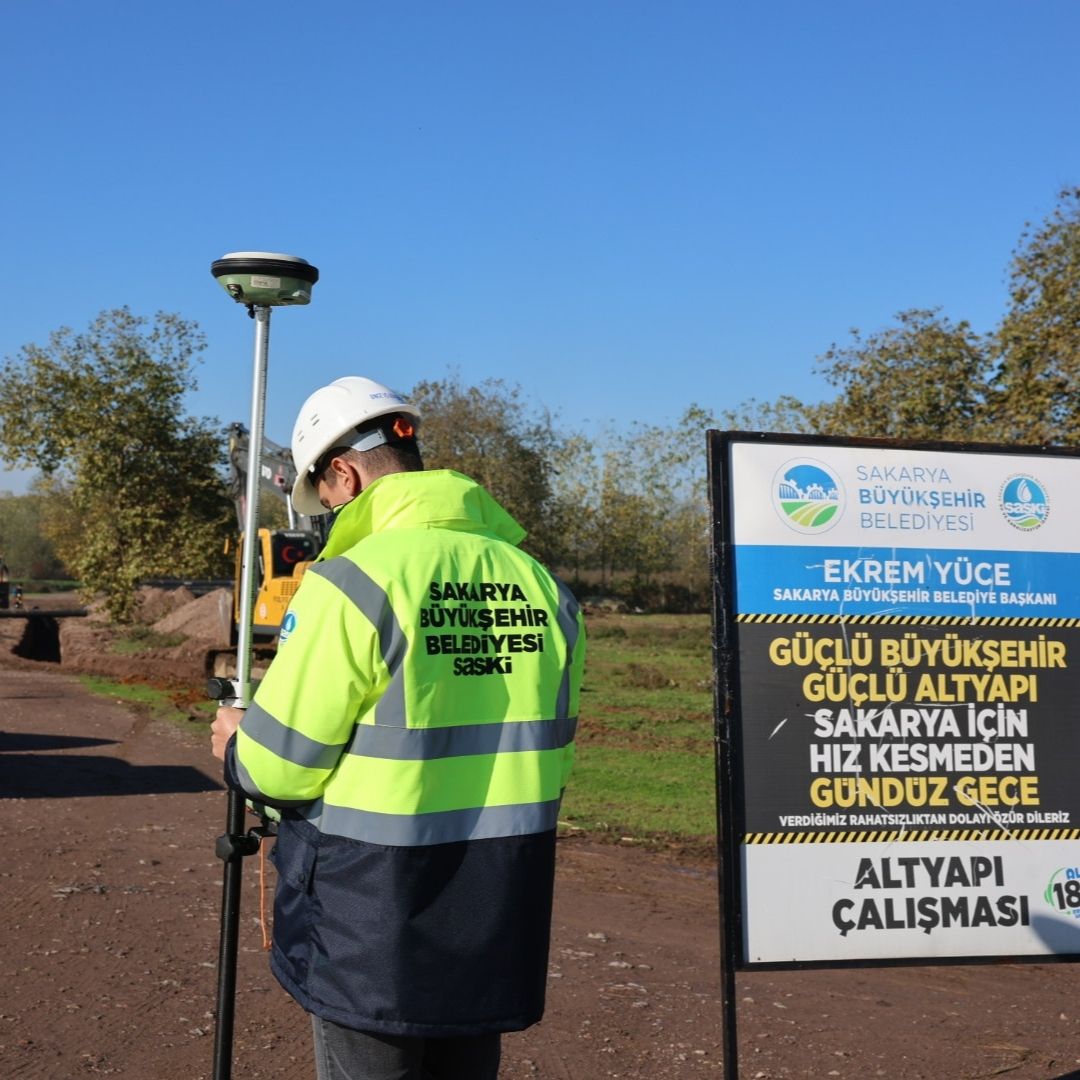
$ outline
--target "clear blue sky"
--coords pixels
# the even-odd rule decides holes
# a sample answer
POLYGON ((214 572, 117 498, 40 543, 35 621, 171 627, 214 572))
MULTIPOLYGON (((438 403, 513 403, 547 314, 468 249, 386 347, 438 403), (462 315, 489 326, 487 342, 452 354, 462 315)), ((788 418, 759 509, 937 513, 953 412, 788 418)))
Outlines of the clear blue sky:
MULTIPOLYGON (((4 285, 0 308, 0 356, 65 324, 80 330, 102 309, 126 304, 139 314, 174 310, 199 323, 210 339, 189 411, 225 422, 250 416, 252 324, 212 280, 209 263, 228 251, 254 249, 300 254, 321 269, 312 306, 273 315, 266 433, 287 442, 298 403, 317 386, 344 373, 365 373, 403 389, 456 370, 467 384, 501 376, 556 413, 565 429, 673 420, 693 401, 715 410, 788 392, 812 401, 828 395, 813 360, 854 326, 874 331, 904 307, 933 306, 988 331, 1003 311, 1007 263, 1025 222, 1046 216, 1062 186, 1080 183, 1076 72, 1080 6, 1073 0, 846 0, 733 3, 720 0, 325 0, 319 4, 46 0, 5 4, 0 40, 4 285)), ((20 491, 21 476, 0 472, 0 487, 20 491)))

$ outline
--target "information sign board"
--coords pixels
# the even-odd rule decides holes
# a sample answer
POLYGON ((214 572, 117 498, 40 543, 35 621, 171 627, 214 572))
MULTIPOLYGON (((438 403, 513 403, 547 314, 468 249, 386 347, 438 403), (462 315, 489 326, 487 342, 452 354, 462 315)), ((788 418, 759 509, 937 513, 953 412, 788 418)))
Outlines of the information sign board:
POLYGON ((908 444, 710 432, 718 672, 717 713, 725 916, 737 930, 732 951, 738 967, 1020 958, 1072 958, 1080 954, 1080 457, 1070 452, 945 444, 908 444))

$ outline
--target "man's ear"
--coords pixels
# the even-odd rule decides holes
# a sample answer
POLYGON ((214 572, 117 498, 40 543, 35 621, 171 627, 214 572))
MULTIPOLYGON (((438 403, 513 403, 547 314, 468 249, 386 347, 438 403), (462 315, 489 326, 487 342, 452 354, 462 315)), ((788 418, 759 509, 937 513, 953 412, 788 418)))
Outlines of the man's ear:
POLYGON ((333 457, 330 464, 330 469, 334 476, 334 487, 344 489, 350 498, 359 494, 363 486, 363 478, 362 473, 355 463, 342 457, 333 457))

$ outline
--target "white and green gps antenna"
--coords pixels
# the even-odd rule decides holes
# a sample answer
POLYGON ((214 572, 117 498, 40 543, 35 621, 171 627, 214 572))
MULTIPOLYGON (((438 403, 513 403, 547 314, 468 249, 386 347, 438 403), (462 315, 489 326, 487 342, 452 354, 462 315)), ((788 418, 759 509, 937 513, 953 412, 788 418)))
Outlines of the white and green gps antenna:
POLYGON ((310 302, 312 287, 318 281, 319 271, 304 259, 289 255, 265 252, 233 252, 212 263, 211 272, 233 299, 250 307, 266 306, 305 305, 310 302))
MULTIPOLYGON (((255 324, 252 397, 240 582, 241 600, 237 642, 236 680, 227 692, 211 692, 212 696, 230 699, 229 703, 244 707, 250 702, 254 603, 257 567, 258 502, 260 489, 271 308, 278 306, 307 305, 319 276, 317 268, 297 256, 259 251, 232 252, 213 262, 210 271, 234 301, 245 305, 255 324)), ((217 839, 216 854, 224 860, 223 891, 213 1072, 213 1080, 231 1080, 232 1054, 242 857, 257 852, 262 835, 271 830, 264 819, 263 828, 245 832, 245 799, 237 790, 229 789, 226 833, 217 839)))

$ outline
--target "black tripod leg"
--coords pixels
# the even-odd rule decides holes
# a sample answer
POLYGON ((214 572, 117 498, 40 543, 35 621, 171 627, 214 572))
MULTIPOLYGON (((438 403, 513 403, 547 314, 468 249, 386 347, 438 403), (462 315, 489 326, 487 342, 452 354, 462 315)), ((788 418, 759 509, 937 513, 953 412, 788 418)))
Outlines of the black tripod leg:
POLYGON ((218 970, 218 981, 213 1072, 213 1080, 232 1080, 232 1053, 238 944, 240 893, 244 839, 245 799, 240 793, 230 790, 228 796, 226 834, 218 840, 217 854, 224 859, 222 904, 218 970))

